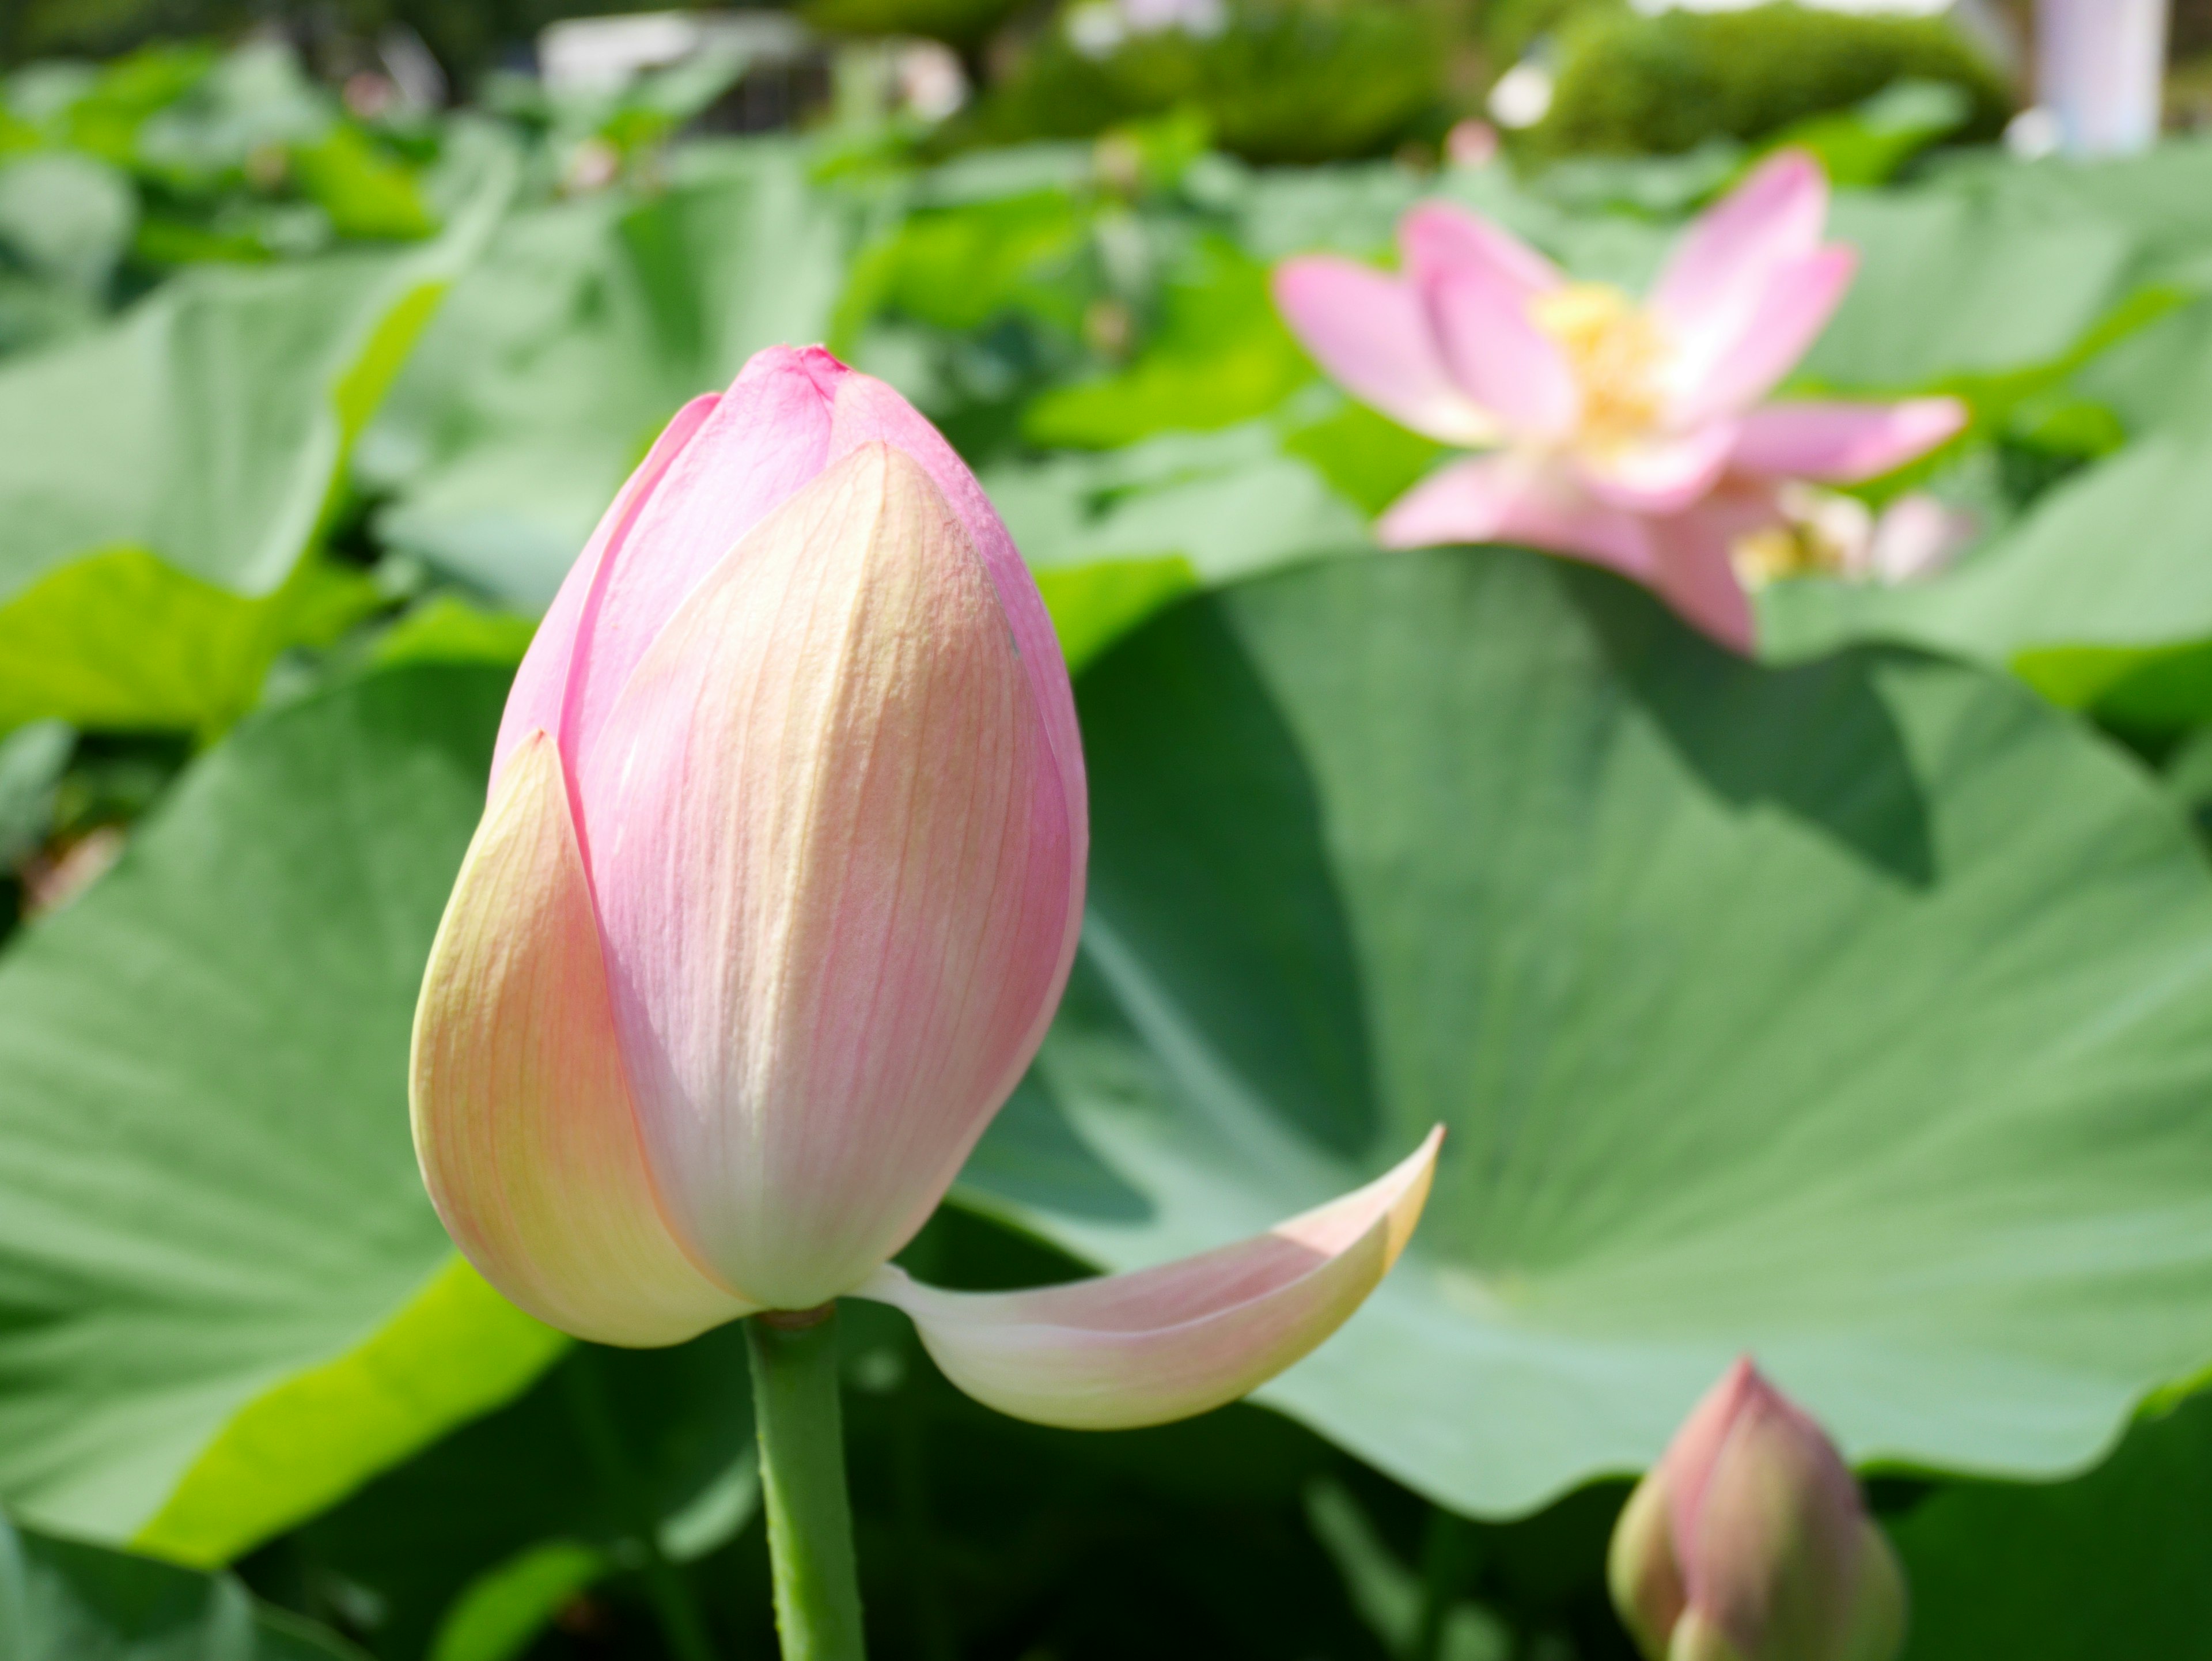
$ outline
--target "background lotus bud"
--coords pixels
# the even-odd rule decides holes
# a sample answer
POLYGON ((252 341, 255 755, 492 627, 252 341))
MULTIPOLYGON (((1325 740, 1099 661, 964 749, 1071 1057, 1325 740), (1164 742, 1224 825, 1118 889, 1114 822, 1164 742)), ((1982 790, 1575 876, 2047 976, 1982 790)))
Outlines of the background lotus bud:
POLYGON ((1698 1404, 1658 1463, 1633 1493, 1617 1524, 1609 1556, 1608 1579, 1615 1606, 1644 1654, 1655 1661, 1891 1661, 1902 1645, 1906 1606, 1903 1578, 1887 1540, 1866 1513, 1851 1475, 1820 1427, 1780 1395, 1744 1359, 1698 1404))
POLYGON ((1158 1269, 1015 1295, 959 1294, 920 1286, 886 1264, 929 1215, 1038 1048, 1070 969, 1082 911, 1088 821, 1082 761, 1066 670, 1036 586, 974 478, 935 430, 891 390, 817 350, 771 350, 750 362, 728 392, 682 411, 616 500, 555 601, 518 674, 495 750, 489 803, 433 949, 416 1020, 411 1097, 416 1147, 434 1202, 469 1259, 517 1305, 572 1334, 615 1344, 665 1344, 758 1310, 808 1310, 852 1293, 904 1307, 956 1383, 1023 1417, 1092 1427, 1160 1421, 1232 1400, 1321 1343, 1377 1285, 1407 1240, 1428 1190, 1439 1134, 1377 1180, 1250 1240, 1158 1269))

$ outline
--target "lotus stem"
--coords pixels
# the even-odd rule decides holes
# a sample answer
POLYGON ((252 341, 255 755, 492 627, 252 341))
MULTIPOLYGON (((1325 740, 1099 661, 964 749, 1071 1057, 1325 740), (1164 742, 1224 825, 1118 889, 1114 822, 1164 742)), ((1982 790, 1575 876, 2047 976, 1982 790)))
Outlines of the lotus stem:
POLYGON ((784 1661, 864 1661, 865 1647, 843 1451, 835 1307, 805 1311, 769 1313, 746 1320, 776 1615, 784 1661))

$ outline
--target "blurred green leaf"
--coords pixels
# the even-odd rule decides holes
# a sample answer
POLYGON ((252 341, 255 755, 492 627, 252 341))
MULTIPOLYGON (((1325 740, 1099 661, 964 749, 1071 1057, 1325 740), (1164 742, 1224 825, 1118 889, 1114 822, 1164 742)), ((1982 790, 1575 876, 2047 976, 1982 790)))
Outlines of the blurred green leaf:
POLYGON ((347 1661, 361 1653, 328 1632, 287 1612, 257 1603, 232 1577, 204 1575, 155 1561, 16 1530, 0 1515, 0 1654, 11 1661, 347 1661))
POLYGON ((604 1552, 574 1542, 550 1541, 527 1548, 472 1581, 441 1626, 429 1651, 428 1661, 512 1661, 525 1652, 565 1603, 605 1573, 610 1565, 604 1552))
POLYGON ((13 867, 45 840, 52 824, 58 788, 75 748, 77 734, 65 721, 34 721, 0 738, 0 867, 13 867))
POLYGON ((1201 586, 1188 561, 1177 554, 1160 558, 1104 561, 1038 571, 1036 575, 1070 671, 1080 668, 1155 611, 1201 586))
POLYGON ((362 447, 358 470, 370 487, 396 496, 374 520, 380 538, 471 580, 501 601, 534 613, 547 604, 606 504, 667 419, 690 397, 726 386, 751 353, 769 344, 821 339, 858 223, 854 209, 809 186, 800 150, 781 140, 695 146, 666 192, 642 200, 612 192, 514 215, 441 312, 362 447))
POLYGON ((537 627, 532 620, 509 612, 482 611, 448 593, 436 597, 412 610, 378 637, 370 654, 376 664, 391 665, 411 662, 481 662, 514 667, 520 663, 537 627))
POLYGON ((2191 1658, 2212 1652, 2212 1397, 2200 1396, 2134 1425, 2109 1459, 2074 1481, 2045 1488, 1972 1482, 1936 1494, 1892 1528, 1912 1586, 1912 1617, 1905 1661, 2102 1661, 2121 1656, 2191 1658))
POLYGON ((1163 287, 1158 324, 1135 361, 1114 375, 1054 389, 1034 401, 1023 417, 1023 435, 1039 447, 1109 448, 1170 429, 1214 430, 1267 413, 1315 375, 1310 362, 1275 313, 1268 293, 1268 269, 1218 236, 1200 240, 1190 259, 1163 287))
POLYGON ((1095 454, 1063 454, 1038 462, 986 469, 982 481, 1027 560, 1042 573, 1105 562, 1181 558, 1206 584, 1342 547, 1364 539, 1365 520, 1307 463, 1285 453, 1275 432, 1264 423, 1250 423, 1212 435, 1164 435, 1124 448, 1095 454))
POLYGON ((670 1349, 617 1352, 580 1344, 517 1400, 418 1453, 307 1526, 293 1542, 317 1578, 337 1577, 368 1592, 380 1615, 363 1638, 380 1656, 419 1658, 459 1621, 487 1576, 496 1577, 550 1542, 599 1553, 608 1575, 630 1574, 648 1562, 650 1548, 677 1566, 720 1550, 757 1514, 752 1433, 744 1332, 732 1325, 670 1349))
POLYGON ((315 558, 303 561, 275 593, 252 599, 180 572, 142 550, 125 549, 67 564, 40 578, 0 610, 0 727, 53 716, 85 727, 118 729, 170 728, 213 735, 252 706, 274 660, 289 647, 325 645, 381 603, 374 582, 360 571, 315 558))
POLYGON ((522 1387, 559 1345, 461 1270, 422 1190, 407 1129, 404 1056, 422 961, 481 804, 484 769, 507 677, 500 669, 417 666, 379 672, 254 719, 198 762, 136 831, 120 864, 65 911, 19 935, 0 963, 0 1493, 26 1518, 112 1541, 148 1533, 176 1555, 217 1560, 329 1503, 350 1485, 522 1387))
POLYGON ((102 302, 118 265, 129 247, 137 216, 137 202, 126 179, 117 170, 88 156, 66 152, 44 152, 21 156, 0 165, 0 245, 35 272, 102 302))
POLYGON ((1182 603, 1092 664, 1078 687, 1094 798, 1091 908, 1073 988, 1029 1080, 979 1147, 959 1191, 1093 1261, 1121 1269, 1261 1229, 1400 1158, 1433 1120, 1450 1128, 1428 1214, 1399 1269, 1336 1339, 1259 1394, 1418 1489, 1467 1512, 1516 1514, 1595 1475, 1642 1467, 1734 1354, 1750 1350, 1860 1458, 2026 1474, 2078 1467, 2148 1391, 2203 1366, 2211 1290, 2212 884, 2176 812, 2134 766, 2002 678, 1908 654, 1863 652, 1782 672, 1744 663, 1700 639, 1638 589, 1566 562, 1492 550, 1339 559, 1182 603))
POLYGON ((1892 392, 1924 387, 1949 378, 2007 372, 2061 359, 2123 298, 2137 244, 2124 226, 2085 215, 2053 215, 2013 199, 1948 190, 1840 192, 1834 203, 1829 235, 1860 250, 1859 272, 1833 320, 1801 366, 1801 375, 1822 386, 1892 392))
POLYGON ((1819 160, 1833 186, 1861 188, 1887 183, 1907 161, 1966 125, 1974 114, 1974 100, 1962 87, 1949 82, 1905 79, 1893 82, 1851 110, 1812 116, 1782 131, 1762 150, 1790 147, 1808 150, 1819 160))

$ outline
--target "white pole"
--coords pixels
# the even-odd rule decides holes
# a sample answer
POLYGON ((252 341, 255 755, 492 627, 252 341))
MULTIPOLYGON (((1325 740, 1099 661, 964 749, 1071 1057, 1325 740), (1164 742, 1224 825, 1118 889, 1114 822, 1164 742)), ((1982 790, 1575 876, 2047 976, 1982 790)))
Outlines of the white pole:
POLYGON ((2124 155, 2148 149, 2157 139, 2160 118, 2169 13, 2169 0, 2037 0, 2038 100, 2057 117, 2067 152, 2087 156, 2124 155))

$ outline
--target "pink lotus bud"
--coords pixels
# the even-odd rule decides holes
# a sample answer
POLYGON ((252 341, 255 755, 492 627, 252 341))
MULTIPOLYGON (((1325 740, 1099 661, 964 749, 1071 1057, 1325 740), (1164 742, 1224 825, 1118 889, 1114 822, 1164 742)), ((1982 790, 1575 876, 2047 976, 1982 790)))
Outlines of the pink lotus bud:
POLYGON ((1904 1579, 1887 1539, 1866 1513, 1849 1470, 1820 1426, 1775 1390, 1747 1359, 1739 1361, 1692 1413, 1661 1460, 1633 1493, 1615 1528, 1607 1573, 1614 1604, 1644 1654, 1655 1661, 1890 1661, 1903 1644, 1905 1604, 1904 1579))
POLYGON ((1437 1137, 1378 1182, 1246 1243, 1159 1269, 1004 1299, 935 1292, 885 1266, 927 1217, 1037 1050, 1068 974, 1082 914, 1088 825, 1084 771, 1067 672, 1037 588, 974 478, 935 430, 891 390, 819 350, 760 353, 729 390, 682 411, 613 503, 550 609, 516 678, 495 753, 489 804, 432 951, 415 1030, 410 1099, 418 1157, 437 1209, 469 1259, 515 1303, 564 1330, 610 1343, 667 1344, 759 1309, 806 1309, 851 1293, 902 1304, 957 1378, 1024 1415, 1059 1423, 1139 1423, 1203 1409, 1244 1392, 1326 1338, 1380 1281, 1409 1235, 1428 1188, 1437 1137))
POLYGON ((426 1177, 456 1239, 517 1300, 574 1330, 643 1340, 667 1327, 635 1294, 636 1240, 660 1224, 697 1281, 666 1314, 692 1331, 743 1306, 806 1308, 852 1288, 921 1226, 1036 1049, 1070 965, 1081 910, 1086 839, 1085 784, 1068 678, 1038 592, 975 479, 930 425, 888 388, 816 350, 760 354, 727 393, 684 411, 620 496, 557 597, 518 676, 498 741, 487 818, 440 937, 418 1018, 414 1113, 426 1177), (623 1226, 595 1243, 542 1161, 568 1165, 623 1226), (538 959, 521 980, 501 964, 526 948, 538 959), (502 1144, 505 1115, 538 1127, 502 1144))

